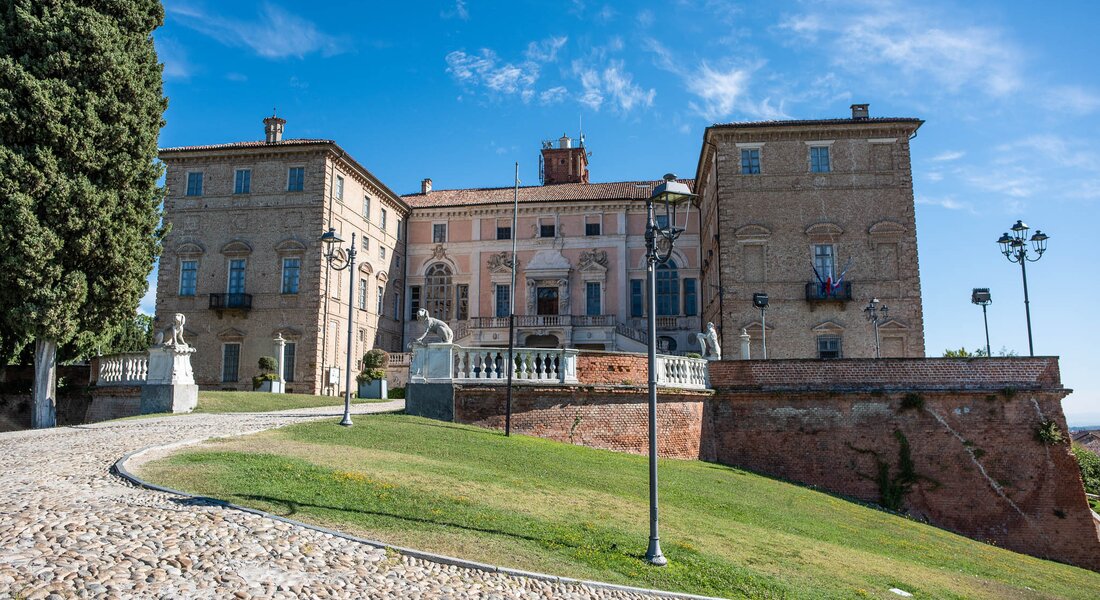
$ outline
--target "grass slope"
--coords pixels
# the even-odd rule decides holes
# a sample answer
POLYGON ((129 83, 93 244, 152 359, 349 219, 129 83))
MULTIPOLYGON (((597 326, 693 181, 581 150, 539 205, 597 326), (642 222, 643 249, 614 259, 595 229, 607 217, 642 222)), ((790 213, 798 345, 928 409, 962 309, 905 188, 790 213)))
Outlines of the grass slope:
POLYGON ((212 442, 145 466, 142 475, 158 483, 353 532, 368 537, 480 561, 574 577, 720 596, 763 598, 897 598, 888 588, 897 587, 924 598, 1100 598, 1100 574, 1013 553, 842 499, 732 468, 698 461, 663 460, 660 465, 662 547, 670 562, 665 568, 651 568, 642 561, 649 532, 646 457, 602 451, 523 436, 504 437, 498 432, 399 415, 376 415, 345 429, 328 422, 301 424, 246 437, 212 442))

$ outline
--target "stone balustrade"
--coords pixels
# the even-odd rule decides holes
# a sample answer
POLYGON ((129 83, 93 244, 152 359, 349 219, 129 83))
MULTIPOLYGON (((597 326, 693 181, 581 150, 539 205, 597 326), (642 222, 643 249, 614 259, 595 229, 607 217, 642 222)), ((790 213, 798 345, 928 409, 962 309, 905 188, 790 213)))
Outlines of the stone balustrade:
POLYGON ((148 375, 148 354, 144 352, 111 355, 99 357, 99 368, 93 375, 93 384, 99 386, 125 386, 142 385, 146 382, 148 375))
POLYGON ((667 355, 657 355, 656 359, 657 367, 657 385, 663 387, 670 387, 686 389, 707 389, 709 384, 708 369, 708 361, 704 359, 667 355))

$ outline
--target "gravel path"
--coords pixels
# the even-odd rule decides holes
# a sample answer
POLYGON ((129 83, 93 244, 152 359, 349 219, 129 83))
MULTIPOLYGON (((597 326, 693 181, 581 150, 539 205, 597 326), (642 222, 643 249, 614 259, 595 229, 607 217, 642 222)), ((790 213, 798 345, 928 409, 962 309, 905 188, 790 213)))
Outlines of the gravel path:
MULTIPOLYGON (((126 453, 145 447, 213 436, 234 436, 320 417, 339 418, 333 407, 252 414, 199 414, 0 434, 0 598, 48 599, 77 597, 146 598, 490 598, 654 598, 625 591, 534 579, 447 565, 406 556, 261 516, 139 488, 110 473, 111 464, 126 453)), ((400 402, 353 405, 353 413, 380 412, 402 407, 400 402)))

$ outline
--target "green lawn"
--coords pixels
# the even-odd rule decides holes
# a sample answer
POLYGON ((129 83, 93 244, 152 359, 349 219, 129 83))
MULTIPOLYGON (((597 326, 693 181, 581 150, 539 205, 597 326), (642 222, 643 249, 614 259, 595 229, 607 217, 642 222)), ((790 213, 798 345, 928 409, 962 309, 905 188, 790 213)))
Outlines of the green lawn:
MULTIPOLYGON (((218 391, 200 391, 196 408, 192 413, 227 413, 260 412, 331 406, 343 406, 343 397, 321 396, 302 394, 280 394, 261 392, 218 391)), ((190 413, 153 413, 120 418, 115 420, 145 419, 157 417, 176 416, 190 413)), ((352 398, 352 404, 383 402, 388 400, 352 398)))
POLYGON ((245 437, 213 441, 145 466, 142 475, 157 483, 258 508, 385 541, 490 563, 580 578, 720 596, 763 598, 899 598, 887 590, 896 587, 922 598, 1100 598, 1100 574, 1006 551, 875 509, 729 467, 695 461, 661 461, 661 545, 670 562, 666 568, 652 568, 642 561, 648 536, 647 458, 604 451, 523 436, 503 437, 499 432, 400 415, 378 415, 358 420, 353 429, 327 422, 300 424, 245 437))

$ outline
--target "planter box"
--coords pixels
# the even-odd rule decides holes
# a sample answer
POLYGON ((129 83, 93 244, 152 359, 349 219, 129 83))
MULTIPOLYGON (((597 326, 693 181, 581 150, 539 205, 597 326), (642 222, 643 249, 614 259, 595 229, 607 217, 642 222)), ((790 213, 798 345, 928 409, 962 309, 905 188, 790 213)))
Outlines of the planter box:
POLYGON ((388 385, 385 379, 376 380, 368 384, 359 383, 357 397, 367 399, 386 399, 388 392, 388 385))
POLYGON ((285 393, 285 382, 267 380, 262 382, 260 386, 256 391, 278 393, 285 393))

